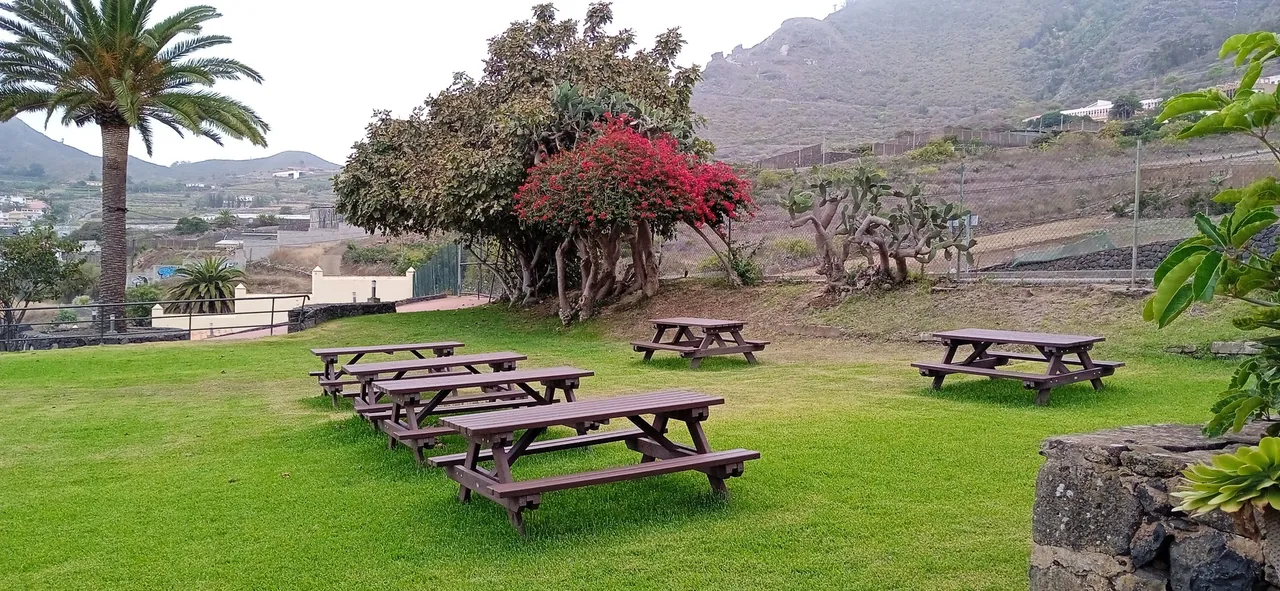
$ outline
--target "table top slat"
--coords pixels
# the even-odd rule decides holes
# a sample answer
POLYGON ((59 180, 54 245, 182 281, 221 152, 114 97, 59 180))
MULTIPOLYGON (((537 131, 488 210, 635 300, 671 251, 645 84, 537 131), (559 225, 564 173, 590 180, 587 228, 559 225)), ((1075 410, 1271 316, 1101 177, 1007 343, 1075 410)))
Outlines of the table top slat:
POLYGON ((510 371, 436 377, 426 376, 410 379, 375 381, 371 386, 377 391, 392 395, 399 394, 412 394, 430 391, 452 390, 467 388, 486 387, 554 380, 562 380, 594 376, 593 371, 564 366, 549 368, 539 368, 510 371))
POLYGON ((746 321, 682 317, 674 317, 672 318, 654 319, 649 321, 655 325, 678 326, 701 328, 725 328, 742 327, 747 324, 746 321))
POLYGON ((945 340, 973 341, 1003 344, 1016 344, 1037 346, 1064 347, 1081 346, 1105 341, 1105 337, 1012 331, 969 328, 957 330, 932 333, 935 337, 945 340))
POLYGON ((443 418, 440 423, 456 429, 465 436, 480 436, 512 432, 516 430, 600 421, 631 416, 696 409, 723 404, 724 398, 682 390, 672 390, 649 393, 582 401, 571 403, 537 406, 527 408, 443 418))
POLYGON ((428 350, 465 347, 464 343, 453 341, 444 342, 378 345, 311 349, 312 354, 318 356, 351 355, 373 353, 389 353, 419 350, 428 350))
POLYGON ((381 362, 351 364, 343 366, 344 372, 354 376, 363 376, 404 371, 426 370, 459 367, 467 365, 480 365, 523 361, 529 359, 526 355, 509 351, 501 352, 461 355, 381 362))

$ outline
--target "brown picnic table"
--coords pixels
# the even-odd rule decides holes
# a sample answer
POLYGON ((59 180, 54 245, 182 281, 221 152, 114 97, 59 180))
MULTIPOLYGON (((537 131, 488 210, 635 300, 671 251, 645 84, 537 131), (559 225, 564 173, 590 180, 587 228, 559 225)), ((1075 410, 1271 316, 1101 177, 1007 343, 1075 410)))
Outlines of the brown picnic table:
MULTIPOLYGON (((453 375, 373 382, 370 389, 377 395, 391 398, 391 408, 375 420, 388 436, 388 445, 393 448, 398 443, 411 447, 419 463, 424 462, 423 449, 434 447, 439 436, 455 433, 454 429, 447 426, 428 426, 423 423, 428 417, 448 414, 471 413, 557 403, 556 392, 561 391, 566 402, 574 402, 580 378, 593 376, 594 372, 571 367, 554 367, 485 373, 453 375), (459 389, 482 388, 479 394, 459 395, 459 389), (542 385, 541 393, 533 384, 542 385)), ((580 435, 599 426, 591 423, 574 424, 580 435)))
POLYGON ((714 493, 727 497, 726 478, 742 475, 746 461, 760 458, 760 452, 742 449, 712 452, 702 426, 711 406, 723 404, 724 399, 686 391, 660 392, 444 418, 440 423, 456 431, 468 441, 466 453, 432 457, 430 464, 446 468, 448 476, 460 484, 459 499, 468 503, 473 491, 505 507, 512 525, 524 535, 523 511, 537 509, 543 493, 693 470, 706 473, 714 493), (526 455, 593 446, 613 442, 625 442, 628 447, 642 455, 639 464, 573 474, 518 481, 512 478, 512 465, 526 455), (604 423, 617 418, 627 418, 636 428, 536 441, 551 425, 604 423), (668 423, 673 420, 686 422, 693 447, 668 440, 668 423), (492 470, 477 465, 492 460, 492 470))
POLYGON ((655 336, 649 341, 633 341, 631 345, 636 352, 644 352, 644 360, 649 362, 656 351, 678 352, 682 357, 691 359, 689 367, 697 369, 704 358, 713 356, 741 354, 752 364, 756 363, 754 352, 762 351, 770 342, 745 339, 741 333, 747 322, 742 321, 681 317, 650 320, 655 328, 655 336), (675 331, 669 342, 662 339, 669 330, 675 331))
POLYGON ((353 380, 342 380, 344 373, 339 367, 339 357, 350 356, 344 365, 356 364, 367 354, 385 354, 392 355, 397 353, 408 352, 418 359, 425 359, 423 351, 432 351, 436 357, 446 357, 454 354, 455 349, 464 347, 464 343, 453 341, 444 342, 400 344, 392 344, 311 349, 312 354, 321 358, 324 365, 323 370, 311 372, 310 376, 318 378, 323 393, 330 396, 335 407, 343 393, 344 386, 358 384, 353 380))
POLYGON ((342 395, 352 398, 357 413, 367 418, 375 414, 390 410, 391 405, 380 402, 381 396, 371 388, 374 381, 409 379, 420 377, 441 377, 482 373, 479 368, 486 365, 494 372, 515 370, 517 362, 527 360, 527 355, 506 351, 501 352, 459 355, 420 359, 343 365, 342 371, 360 384, 360 390, 342 395), (426 372, 425 375, 408 375, 415 372, 426 372))
POLYGON ((1025 388, 1037 391, 1036 404, 1042 406, 1048 405, 1053 387, 1088 381, 1099 391, 1104 385, 1101 378, 1113 375, 1116 369, 1125 365, 1121 362, 1092 360, 1090 352, 1096 343, 1104 341, 1104 337, 978 329, 959 330, 933 333, 947 347, 942 363, 917 362, 912 364, 924 376, 933 378, 933 389, 940 389, 946 376, 959 373, 988 377, 992 379, 1010 379, 1023 381, 1025 388), (998 369, 1015 361, 1041 362, 1047 364, 1046 373, 1032 373, 998 369), (996 345, 1016 345, 1034 347, 1039 354, 990 350, 996 345), (958 349, 968 346, 972 350, 965 358, 956 361, 958 349))

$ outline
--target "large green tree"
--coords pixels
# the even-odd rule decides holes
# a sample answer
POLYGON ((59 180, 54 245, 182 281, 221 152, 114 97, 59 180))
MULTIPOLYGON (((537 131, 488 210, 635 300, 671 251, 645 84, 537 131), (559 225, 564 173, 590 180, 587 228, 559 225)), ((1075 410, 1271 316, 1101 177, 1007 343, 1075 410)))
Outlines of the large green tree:
POLYGON ((660 35, 651 49, 632 51, 636 39, 631 31, 605 32, 614 17, 608 3, 594 3, 582 21, 558 20, 551 4, 534 6, 532 19, 514 23, 505 32, 491 39, 483 74, 477 79, 458 73, 451 84, 404 120, 379 112, 334 184, 339 210, 349 222, 369 230, 388 234, 452 232, 487 258, 511 294, 527 299, 549 287, 551 262, 560 239, 536 228, 524 227, 516 214, 514 195, 527 178, 529 168, 560 151, 572 148, 580 135, 592 133, 593 116, 556 103, 557 87, 562 98, 567 83, 584 97, 616 92, 669 120, 696 123, 689 102, 700 72, 694 67, 678 68, 673 64, 684 43, 674 28, 660 35))
POLYGON ((74 281, 82 272, 83 258, 77 256, 81 247, 77 242, 59 237, 51 227, 37 227, 13 237, 0 239, 0 308, 5 309, 0 327, 0 331, 10 331, 24 320, 27 307, 32 303, 56 298, 62 286, 74 281))
MULTIPOLYGON (((102 207, 103 229, 101 294, 104 304, 124 303, 127 256, 125 238, 127 164, 131 132, 136 130, 151 155, 154 125, 162 125, 179 133, 208 138, 221 145, 224 137, 246 140, 263 147, 268 126, 251 108, 231 98, 207 89, 219 81, 246 79, 261 83, 261 74, 235 59, 193 56, 199 52, 230 43, 229 37, 203 34, 203 25, 221 15, 211 6, 194 6, 157 20, 152 17, 156 0, 0 0, 0 30, 12 38, 0 41, 0 122, 26 112, 45 113, 47 122, 60 112, 62 125, 99 125, 102 139, 102 207)), ((106 310, 123 318, 123 308, 106 310)))

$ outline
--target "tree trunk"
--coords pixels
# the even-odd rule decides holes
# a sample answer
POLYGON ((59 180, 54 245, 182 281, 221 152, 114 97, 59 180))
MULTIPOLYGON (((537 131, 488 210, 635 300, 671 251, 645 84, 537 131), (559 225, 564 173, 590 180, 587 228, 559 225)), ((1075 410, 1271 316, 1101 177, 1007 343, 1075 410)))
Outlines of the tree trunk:
MULTIPOLYGON (((705 242, 719 260, 725 273, 726 280, 734 287, 743 287, 741 279, 737 274, 728 258, 719 251, 702 228, 692 224, 688 224, 705 242)), ((716 234, 718 238, 720 234, 716 234)))
POLYGON ((127 182, 127 168, 130 128, 123 123, 101 123, 102 147, 102 232, 101 273, 99 286, 101 302, 108 305, 102 310, 100 321, 109 323, 113 317, 118 320, 110 328, 122 332, 126 331, 124 308, 128 256, 126 238, 125 218, 127 210, 126 190, 127 182))
POLYGON ((638 284, 643 295, 649 298, 656 296, 660 286, 660 276, 653 252, 654 246, 652 229, 647 220, 641 220, 637 227, 632 247, 633 253, 633 266, 638 284))
POLYGON ((559 313, 562 323, 567 326, 572 320, 572 310, 570 309, 567 292, 567 284, 565 265, 565 252, 572 243, 572 238, 568 237, 558 246, 555 252, 556 278, 559 313))

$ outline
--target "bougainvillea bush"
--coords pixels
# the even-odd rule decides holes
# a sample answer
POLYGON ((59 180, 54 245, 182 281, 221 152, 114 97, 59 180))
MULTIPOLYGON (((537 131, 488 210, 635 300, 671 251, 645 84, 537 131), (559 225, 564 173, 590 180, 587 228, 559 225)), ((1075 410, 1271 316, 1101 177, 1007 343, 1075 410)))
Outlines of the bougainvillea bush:
POLYGON ((630 117, 609 115, 595 125, 596 136, 573 149, 550 156, 529 170, 528 180, 516 193, 516 211, 525 224, 560 236, 562 241, 557 251, 557 284, 562 318, 592 316, 597 301, 634 292, 649 296, 656 294, 659 282, 655 238, 671 238, 682 224, 695 230, 719 256, 726 269, 732 269, 730 244, 723 227, 730 220, 751 215, 754 206, 750 196, 750 184, 724 163, 709 163, 681 150, 677 141, 668 134, 646 135, 632 127, 630 117), (580 267, 581 294, 575 306, 568 302, 565 263, 570 248, 576 252, 580 267), (625 250, 630 250, 631 264, 620 264, 625 250))

